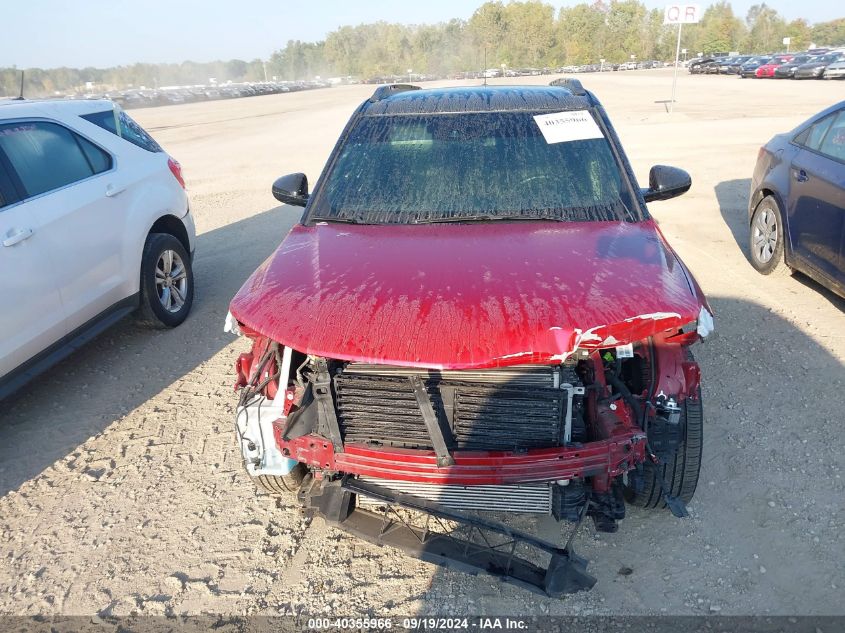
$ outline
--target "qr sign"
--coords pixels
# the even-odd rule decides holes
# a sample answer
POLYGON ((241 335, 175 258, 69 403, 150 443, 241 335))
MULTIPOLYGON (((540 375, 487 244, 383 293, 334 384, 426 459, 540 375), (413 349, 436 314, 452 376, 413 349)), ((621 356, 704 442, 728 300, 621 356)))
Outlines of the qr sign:
POLYGON ((664 25, 683 24, 681 23, 689 24, 698 23, 700 16, 700 6, 696 4, 679 4, 677 5, 667 5, 664 10, 664 25))

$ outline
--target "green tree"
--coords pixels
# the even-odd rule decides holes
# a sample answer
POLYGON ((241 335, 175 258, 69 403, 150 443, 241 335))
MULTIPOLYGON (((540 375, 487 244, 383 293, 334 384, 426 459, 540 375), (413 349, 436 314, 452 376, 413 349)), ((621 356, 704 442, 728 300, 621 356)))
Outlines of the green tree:
MULTIPOLYGON (((647 16, 647 32, 644 42, 644 54, 646 58, 661 60, 674 60, 677 38, 677 32, 676 27, 663 24, 664 15, 662 9, 652 9, 647 16)), ((686 27, 682 32, 682 47, 690 50, 688 33, 686 27)))
POLYGON ((541 67, 552 61, 555 41, 554 14, 554 7, 538 0, 531 0, 523 2, 512 2, 505 6, 505 58, 498 61, 507 62, 510 66, 525 67, 541 67))
POLYGON ((619 62, 628 60, 632 54, 640 60, 645 59, 645 50, 644 41, 647 29, 647 11, 645 6, 637 0, 611 0, 606 18, 605 57, 612 61, 619 62))
POLYGON ((746 42, 745 50, 756 53, 764 53, 778 51, 783 47, 782 40, 786 33, 786 23, 776 10, 763 3, 758 5, 753 5, 749 10, 746 18, 746 22, 749 30, 746 42))
POLYGON ((730 3, 722 1, 711 5, 704 11, 700 23, 685 28, 689 35, 687 48, 704 54, 721 53, 744 50, 747 33, 744 23, 734 13, 730 3))
POLYGON ((790 51, 796 51, 806 49, 812 41, 812 28, 806 20, 802 19, 797 19, 787 23, 785 31, 785 36, 790 38, 790 51))
POLYGON ((606 37, 606 10, 601 4, 579 4, 572 7, 561 9, 558 18, 557 32, 558 48, 561 54, 562 62, 568 64, 576 64, 595 63, 605 55, 604 44, 606 37))
POLYGON ((268 75, 277 77, 286 80, 303 80, 323 75, 329 70, 325 57, 325 42, 312 43, 290 40, 284 48, 273 53, 268 63, 268 75))
POLYGON ((501 1, 487 1, 473 13, 468 23, 468 31, 474 45, 479 48, 486 47, 492 51, 497 51, 503 46, 507 32, 507 17, 504 5, 501 1))
POLYGON ((812 27, 812 42, 819 46, 845 46, 845 18, 839 18, 826 22, 817 24, 812 27))

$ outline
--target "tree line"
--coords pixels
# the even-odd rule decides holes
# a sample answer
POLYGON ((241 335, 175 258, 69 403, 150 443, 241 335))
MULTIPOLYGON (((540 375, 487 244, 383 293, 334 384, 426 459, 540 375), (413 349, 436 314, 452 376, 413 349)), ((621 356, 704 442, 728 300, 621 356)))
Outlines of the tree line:
MULTIPOLYGON (((668 60, 674 58, 677 28, 663 25, 663 10, 649 9, 639 0, 598 0, 560 9, 556 14, 554 7, 540 0, 502 2, 497 0, 483 3, 467 21, 458 20, 432 25, 406 25, 381 22, 343 27, 329 33, 324 41, 315 43, 292 41, 272 56, 273 67, 283 78, 294 79, 325 73, 366 77, 393 74, 402 76, 410 69, 419 74, 446 75, 457 72, 488 67, 534 68, 598 63, 601 58, 613 63, 628 61, 633 54, 638 60, 653 59, 668 60)), ((752 6, 744 18, 737 16, 729 2, 719 1, 707 7, 699 24, 684 26, 682 45, 692 55, 735 51, 762 53, 782 50, 784 37, 791 37, 790 50, 806 49, 809 45, 845 45, 845 17, 813 25, 802 19, 787 21, 775 10, 763 3, 752 6)))
MULTIPOLYGON (((541 0, 492 1, 483 3, 468 20, 455 19, 437 24, 409 25, 382 22, 340 27, 318 42, 289 41, 267 60, 169 64, 138 64, 108 68, 27 70, 29 92, 43 94, 81 88, 87 81, 97 85, 156 88, 161 86, 206 83, 213 77, 219 82, 261 81, 266 77, 281 80, 303 80, 317 77, 350 76, 364 79, 409 74, 440 76, 492 67, 535 68, 596 63, 601 59, 614 63, 635 59, 673 59, 677 28, 664 26, 662 9, 648 9, 640 0, 599 0, 556 10, 541 0)), ((783 50, 782 38, 791 37, 790 50, 804 50, 810 45, 845 46, 845 17, 812 25, 802 19, 788 21, 765 3, 752 6, 744 17, 737 16, 729 2, 721 1, 708 5, 699 24, 684 26, 682 45, 690 55, 731 52, 762 53, 783 50)), ((14 69, 0 69, 0 94, 16 94, 19 73, 14 69)))

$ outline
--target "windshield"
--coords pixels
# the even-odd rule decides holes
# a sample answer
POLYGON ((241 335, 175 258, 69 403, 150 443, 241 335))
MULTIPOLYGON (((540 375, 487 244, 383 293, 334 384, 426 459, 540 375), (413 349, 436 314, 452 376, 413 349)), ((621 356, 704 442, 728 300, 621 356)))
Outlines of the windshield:
POLYGON ((636 219, 628 209, 635 208, 609 143, 588 110, 537 116, 543 122, 545 117, 558 117, 563 122, 554 135, 546 129, 545 137, 533 112, 491 112, 364 116, 358 121, 340 150, 310 208, 308 220, 409 224, 435 222, 510 219, 546 219, 566 221, 587 221, 636 219))

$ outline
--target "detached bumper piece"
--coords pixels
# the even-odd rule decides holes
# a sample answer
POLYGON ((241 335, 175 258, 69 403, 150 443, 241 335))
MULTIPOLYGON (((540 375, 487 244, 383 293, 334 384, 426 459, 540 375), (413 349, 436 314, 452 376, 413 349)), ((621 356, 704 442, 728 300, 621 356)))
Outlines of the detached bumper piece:
POLYGON ((493 521, 479 518, 420 497, 391 490, 375 484, 346 476, 339 480, 306 480, 299 492, 300 500, 308 510, 323 517, 327 522, 365 540, 381 545, 393 546, 421 560, 474 575, 485 573, 534 592, 554 597, 591 589, 597 580, 586 572, 587 560, 576 555, 570 547, 561 548, 551 543, 493 521), (356 507, 356 496, 363 496, 381 503, 378 511, 356 507))

